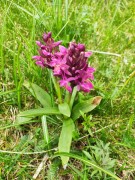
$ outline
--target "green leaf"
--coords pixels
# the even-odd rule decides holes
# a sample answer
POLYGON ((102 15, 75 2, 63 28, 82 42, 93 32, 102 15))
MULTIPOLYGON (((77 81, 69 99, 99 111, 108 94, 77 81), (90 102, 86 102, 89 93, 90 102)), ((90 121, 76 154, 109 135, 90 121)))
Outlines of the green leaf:
POLYGON ((25 111, 19 113, 21 114, 18 114, 18 116, 23 117, 32 117, 46 115, 56 115, 61 114, 58 109, 59 108, 53 107, 47 107, 45 108, 32 109, 25 111))
POLYGON ((36 99, 38 99, 43 106, 44 107, 48 107, 46 106, 50 107, 52 106, 51 103, 51 98, 49 94, 40 87, 37 85, 36 84, 25 81, 23 85, 27 88, 36 99))
POLYGON ((79 103, 74 106, 72 111, 72 115, 71 116, 73 120, 75 120, 81 116, 80 110, 81 111, 84 113, 87 113, 91 111, 98 106, 102 98, 101 96, 97 96, 95 97, 90 99, 79 103))
POLYGON ((87 158, 91 160, 92 158, 92 157, 88 152, 83 150, 83 152, 87 158))
POLYGON ((69 157, 74 158, 81 161, 87 165, 92 167, 96 169, 105 173, 106 174, 107 174, 117 180, 121 180, 121 179, 111 172, 105 169, 104 169, 91 161, 83 157, 79 156, 75 154, 63 152, 59 152, 61 153, 56 153, 54 156, 54 157, 61 156, 61 157, 65 156, 69 158, 69 157))
POLYGON ((32 119, 32 117, 23 117, 18 115, 16 121, 18 124, 26 123, 32 119))
POLYGON ((63 103, 58 105, 59 110, 61 113, 62 114, 68 117, 70 117, 71 112, 68 104, 67 103, 63 103))
MULTIPOLYGON (((59 152, 70 152, 70 148, 72 139, 72 135, 74 130, 74 123, 72 119, 70 118, 63 121, 63 123, 62 130, 60 135, 59 142, 58 146, 59 152)), ((66 168, 69 158, 70 157, 61 156, 62 164, 64 168, 66 168)))

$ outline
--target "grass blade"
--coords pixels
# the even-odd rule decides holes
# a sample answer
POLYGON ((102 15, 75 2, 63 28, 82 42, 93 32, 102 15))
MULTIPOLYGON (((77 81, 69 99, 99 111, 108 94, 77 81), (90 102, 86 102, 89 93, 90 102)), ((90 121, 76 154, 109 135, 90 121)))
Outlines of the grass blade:
POLYGON ((44 114, 41 118, 42 122, 43 133, 45 142, 48 146, 49 143, 49 137, 47 124, 47 120, 45 115, 44 114))
POLYGON ((97 169, 107 174, 117 180, 121 180, 121 179, 111 172, 107 170, 106 170, 99 166, 95 164, 89 160, 87 160, 87 159, 77 155, 71 153, 67 153, 62 152, 58 153, 57 153, 53 156, 55 157, 60 156, 64 156, 74 158, 81 161, 87 165, 89 166, 93 166, 92 167, 97 169))

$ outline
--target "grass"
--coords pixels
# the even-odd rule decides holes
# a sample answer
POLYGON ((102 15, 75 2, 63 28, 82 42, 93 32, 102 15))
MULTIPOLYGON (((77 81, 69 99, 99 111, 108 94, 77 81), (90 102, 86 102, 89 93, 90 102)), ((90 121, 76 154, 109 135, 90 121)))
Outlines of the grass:
MULTIPOLYGON (((69 0, 64 1, 58 0, 49 1, 39 0, 40 1, 31 0, 27 1, 23 0, 16 1, 0 0, 0 59, 1 63, 0 88, 0 123, 0 175, 1 179, 32 179, 33 176, 42 160, 44 155, 43 151, 49 150, 44 141, 42 127, 40 119, 36 119, 33 123, 20 126, 16 125, 16 116, 20 110, 26 110, 33 107, 38 107, 39 104, 22 85, 25 79, 37 84, 50 92, 52 91, 52 86, 49 79, 46 79, 48 73, 35 65, 32 59, 33 55, 37 54, 36 40, 40 40, 43 32, 52 31, 55 40, 61 39, 66 46, 69 41, 75 40, 86 44, 87 49, 93 51, 93 55, 90 62, 96 69, 94 84, 95 88, 90 95, 101 95, 103 99, 99 107, 92 111, 92 122, 96 123, 91 130, 93 135, 91 137, 80 123, 78 135, 76 134, 72 147, 72 152, 80 153, 84 150, 89 151, 91 145, 99 146, 95 143, 99 139, 106 144, 110 141, 110 157, 116 160, 114 171, 122 180, 132 180, 135 176, 135 157, 134 153, 135 147, 135 95, 134 91, 135 83, 135 64, 134 35, 135 21, 134 12, 135 10, 133 1, 122 0, 102 1, 89 0, 83 1, 76 0, 76 1, 69 0), (38 154, 32 153, 33 152, 42 152, 38 154)), ((91 172, 95 171, 78 161, 71 159, 69 166, 65 171, 61 168, 57 169, 60 163, 59 160, 52 160, 51 158, 57 145, 61 124, 54 119, 48 119, 50 142, 49 146, 50 150, 47 154, 50 158, 44 166, 38 177, 40 179, 65 179, 109 179, 108 176, 99 175, 91 177, 91 172)))

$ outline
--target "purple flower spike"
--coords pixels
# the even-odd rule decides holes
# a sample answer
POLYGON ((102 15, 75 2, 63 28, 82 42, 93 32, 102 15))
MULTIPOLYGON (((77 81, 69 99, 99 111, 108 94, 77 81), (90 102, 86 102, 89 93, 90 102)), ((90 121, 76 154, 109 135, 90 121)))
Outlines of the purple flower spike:
POLYGON ((37 65, 41 67, 46 67, 52 69, 54 76, 57 76, 59 79, 60 86, 65 88, 67 91, 72 92, 73 88, 77 85, 78 91, 89 92, 92 88, 93 90, 93 85, 91 81, 92 80, 94 79, 93 73, 96 72, 94 68, 89 66, 88 63, 88 59, 92 54, 92 52, 85 52, 85 45, 80 43, 76 44, 75 42, 70 42, 68 48, 64 48, 66 47, 60 45, 62 41, 54 42, 51 32, 43 34, 43 38, 44 44, 40 43, 42 42, 36 41, 36 42, 39 47, 39 56, 33 56, 33 58, 36 62, 37 65))
POLYGON ((44 43, 43 45, 40 41, 36 41, 36 43, 39 47, 40 48, 39 51, 40 56, 34 56, 33 59, 36 60, 36 64, 42 67, 47 67, 52 69, 51 63, 53 56, 54 58, 54 52, 55 54, 58 50, 57 48, 61 43, 61 41, 55 42, 54 41, 52 37, 51 36, 51 32, 47 33, 44 33, 43 35, 43 39, 44 43))
MULTIPOLYGON (((71 42, 73 43, 70 43, 69 48, 67 49, 64 47, 60 46, 61 63, 64 59, 66 61, 64 62, 67 66, 63 69, 63 65, 59 66, 59 72, 60 72, 59 76, 62 80, 60 82, 60 86, 62 86, 66 88, 67 90, 71 92, 71 88, 72 89, 76 86, 79 88, 77 89, 85 92, 89 92, 93 87, 92 83, 89 81, 91 80, 95 79, 94 78, 93 74, 95 70, 94 68, 88 66, 88 57, 91 56, 92 52, 85 52, 85 46, 82 44, 76 44, 75 42, 71 42), (69 84, 70 86, 70 91, 69 88, 69 84), (61 72, 60 70, 61 68, 61 72)), ((54 71, 55 73, 55 70, 54 71)))

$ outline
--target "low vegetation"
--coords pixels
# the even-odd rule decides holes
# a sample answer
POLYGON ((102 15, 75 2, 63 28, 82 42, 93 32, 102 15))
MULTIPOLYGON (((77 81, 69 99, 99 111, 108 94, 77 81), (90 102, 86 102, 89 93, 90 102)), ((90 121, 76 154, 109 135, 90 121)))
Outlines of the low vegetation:
POLYGON ((105 180, 116 179, 105 172, 109 172, 123 180, 133 180, 135 176, 135 83, 135 61, 134 38, 135 20, 134 13, 135 11, 134 2, 125 0, 111 1, 103 0, 99 1, 93 0, 77 1, 67 0, 63 1, 59 0, 48 1, 24 0, 0 0, 0 59, 1 63, 0 78, 0 179, 46 179, 50 180, 63 179, 105 180), (55 102, 57 102, 52 81, 48 76, 48 70, 36 66, 35 62, 32 58, 37 52, 36 40, 41 40, 41 37, 44 32, 51 32, 55 41, 62 40, 62 43, 66 48, 70 42, 82 43, 86 45, 87 51, 92 51, 93 53, 89 60, 90 65, 95 68, 93 84, 95 88, 88 93, 79 93, 79 101, 97 96, 102 97, 101 103, 89 113, 85 114, 81 112, 81 116, 76 123, 76 130, 73 135, 70 153, 61 154, 61 155, 70 157, 67 168, 63 169, 59 155, 57 153, 58 143, 62 125, 59 117, 47 116, 47 126, 48 134, 43 127, 43 121, 38 115, 29 121, 22 121, 23 123, 18 123, 17 115, 23 111, 43 107, 35 96, 31 94, 26 82, 34 83, 55 97, 55 102))

